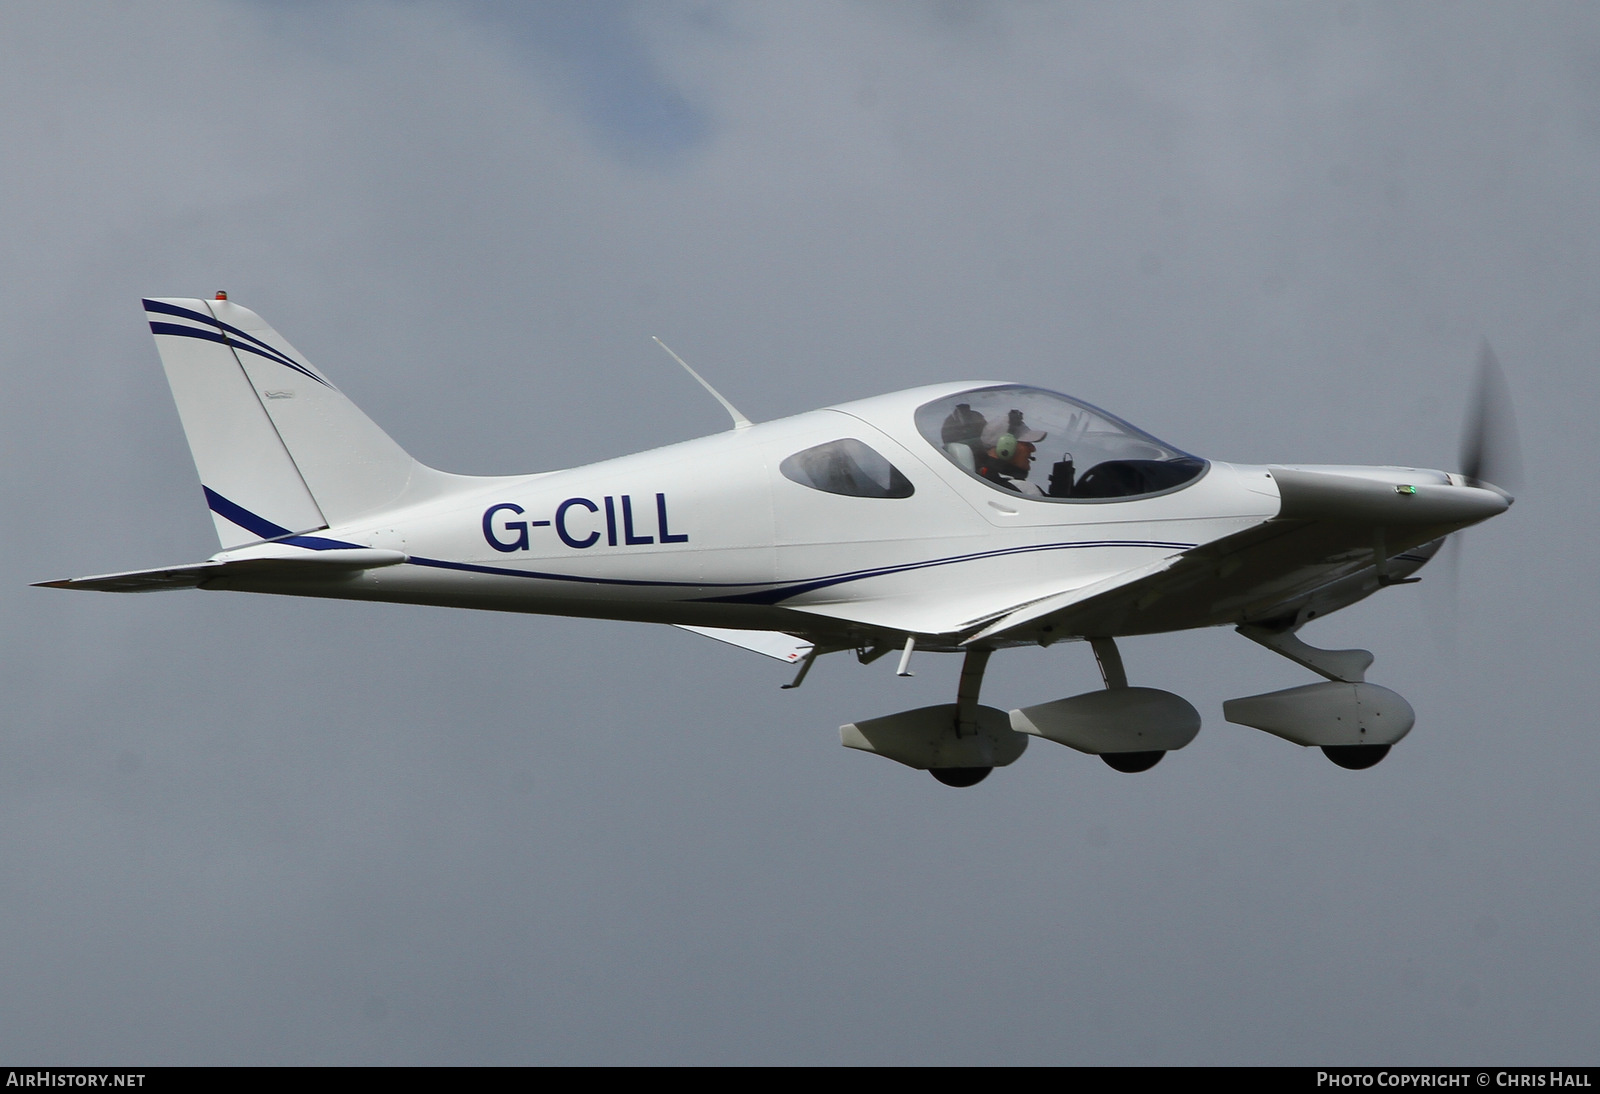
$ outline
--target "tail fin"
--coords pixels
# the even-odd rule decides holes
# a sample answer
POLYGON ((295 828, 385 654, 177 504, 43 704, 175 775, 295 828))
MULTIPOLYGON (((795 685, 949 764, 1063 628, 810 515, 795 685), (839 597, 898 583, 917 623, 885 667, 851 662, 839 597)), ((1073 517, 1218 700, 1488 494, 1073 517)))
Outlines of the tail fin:
POLYGON ((159 299, 143 301, 223 548, 340 525, 396 504, 414 488, 443 476, 416 462, 256 314, 227 300, 159 299))

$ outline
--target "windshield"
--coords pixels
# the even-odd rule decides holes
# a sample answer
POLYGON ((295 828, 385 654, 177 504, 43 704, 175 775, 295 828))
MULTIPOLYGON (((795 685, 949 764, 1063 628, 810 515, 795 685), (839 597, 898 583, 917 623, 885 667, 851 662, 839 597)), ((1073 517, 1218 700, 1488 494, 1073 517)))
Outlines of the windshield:
POLYGON ((967 474, 995 488, 1045 499, 1073 501, 1132 498, 1174 490, 1198 478, 1208 466, 1206 462, 1169 446, 1101 410, 1056 393, 1019 385, 1004 385, 970 390, 925 404, 916 411, 915 422, 922 436, 967 474))

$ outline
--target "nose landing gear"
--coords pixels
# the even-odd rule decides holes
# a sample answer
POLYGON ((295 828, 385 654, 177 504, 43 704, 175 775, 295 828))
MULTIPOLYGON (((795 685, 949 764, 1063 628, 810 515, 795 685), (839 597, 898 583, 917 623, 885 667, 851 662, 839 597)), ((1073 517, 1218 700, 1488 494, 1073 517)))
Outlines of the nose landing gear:
POLYGON ((1319 746, 1328 759, 1345 770, 1363 770, 1377 765, 1414 725, 1415 713, 1405 699, 1389 689, 1365 682, 1364 675, 1374 660, 1369 650, 1323 650, 1308 645, 1296 635, 1297 626, 1275 631, 1255 626, 1238 627, 1239 634, 1326 677, 1326 682, 1225 701, 1224 716, 1232 722, 1260 729, 1304 746, 1319 746))

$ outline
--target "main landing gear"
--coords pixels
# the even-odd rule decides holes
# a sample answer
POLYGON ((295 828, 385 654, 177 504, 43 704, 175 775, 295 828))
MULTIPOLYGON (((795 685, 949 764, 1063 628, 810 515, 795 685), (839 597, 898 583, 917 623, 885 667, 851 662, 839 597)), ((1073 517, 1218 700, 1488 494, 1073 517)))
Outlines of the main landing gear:
POLYGON ((1115 770, 1125 773, 1139 773, 1153 768, 1166 754, 1165 750, 1140 752, 1105 753, 1100 756, 1106 764, 1115 770))
MULTIPOLYGON (((975 738, 978 732, 979 694, 989 658, 993 650, 972 648, 964 655, 955 710, 955 732, 958 739, 975 738)), ((973 767, 930 767, 929 772, 935 780, 946 786, 961 788, 973 786, 981 782, 993 772, 993 765, 973 767)))
POLYGON ((1154 688, 1130 687, 1119 651, 1112 637, 1090 638, 1105 689, 1011 712, 1012 727, 1099 757, 1116 772, 1135 773, 1152 769, 1170 750, 1182 749, 1198 734, 1202 720, 1195 708, 1180 696, 1154 688))
MULTIPOLYGON (((841 744, 883 756, 916 769, 927 771, 943 785, 968 788, 982 781, 997 767, 1009 765, 1022 755, 1029 738, 1013 729, 1007 712, 977 703, 982 680, 992 649, 970 647, 965 654, 956 703, 922 708, 841 726, 841 744)), ((910 642, 899 674, 906 675, 910 642)))
POLYGON ((1321 750, 1327 758, 1340 767, 1351 770, 1363 770, 1374 766, 1387 756, 1392 746, 1387 744, 1370 745, 1329 745, 1321 746, 1321 750))
MULTIPOLYGON (((1131 773, 1149 770, 1170 751, 1186 746, 1198 732, 1201 720, 1195 708, 1177 695, 1152 688, 1130 687, 1116 646, 1111 638, 1090 639, 1106 687, 1102 690, 1008 712, 978 704, 979 692, 991 649, 969 648, 964 657, 956 703, 924 708, 841 726, 841 743, 930 773, 939 783, 956 788, 977 785, 997 767, 1008 765, 1021 755, 1031 735, 1041 737, 1099 757, 1115 771, 1131 773)), ((910 642, 899 673, 906 676, 910 642)))

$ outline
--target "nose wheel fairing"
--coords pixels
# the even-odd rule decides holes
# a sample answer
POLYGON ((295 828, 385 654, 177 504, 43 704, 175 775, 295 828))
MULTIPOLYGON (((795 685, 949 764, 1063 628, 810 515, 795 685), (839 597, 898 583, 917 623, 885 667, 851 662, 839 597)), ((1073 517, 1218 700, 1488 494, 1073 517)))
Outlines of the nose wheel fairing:
POLYGON ((1404 737, 1415 724, 1415 712, 1408 702, 1396 692, 1374 684, 1330 681, 1225 701, 1224 716, 1230 722, 1256 728, 1305 746, 1336 748, 1392 745, 1404 737))

